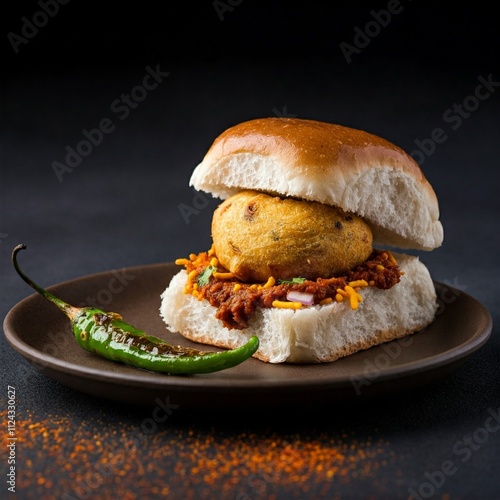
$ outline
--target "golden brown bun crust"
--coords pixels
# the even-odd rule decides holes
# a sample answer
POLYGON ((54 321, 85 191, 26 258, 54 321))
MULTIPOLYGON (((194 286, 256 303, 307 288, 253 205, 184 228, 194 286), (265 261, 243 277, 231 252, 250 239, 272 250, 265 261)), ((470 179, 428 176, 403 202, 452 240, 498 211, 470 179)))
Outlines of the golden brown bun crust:
MULTIPOLYGON (((368 163, 375 165, 383 160, 409 173, 424 184, 429 184, 417 163, 401 148, 382 138, 364 131, 335 124, 295 118, 263 118, 243 122, 228 129, 218 136, 207 153, 205 159, 214 162, 227 155, 247 152, 265 155, 275 154, 283 158, 289 166, 300 165, 317 170, 345 167, 368 163)), ((430 185, 429 189, 435 194, 430 185)))
POLYGON ((431 250, 443 244, 443 229, 439 219, 439 208, 436 194, 417 163, 403 150, 389 141, 367 132, 335 124, 295 118, 262 118, 243 122, 228 129, 219 135, 191 176, 190 185, 224 200, 240 191, 251 189, 284 196, 289 196, 336 206, 361 217, 371 226, 375 244, 426 250, 431 250))
POLYGON ((272 196, 256 191, 243 191, 225 200, 214 212, 212 224, 212 235, 215 252, 220 263, 243 281, 266 282, 269 277, 286 280, 299 276, 309 279, 328 278, 362 263, 368 258, 372 251, 372 234, 368 225, 355 215, 344 212, 340 208, 315 202, 272 196))

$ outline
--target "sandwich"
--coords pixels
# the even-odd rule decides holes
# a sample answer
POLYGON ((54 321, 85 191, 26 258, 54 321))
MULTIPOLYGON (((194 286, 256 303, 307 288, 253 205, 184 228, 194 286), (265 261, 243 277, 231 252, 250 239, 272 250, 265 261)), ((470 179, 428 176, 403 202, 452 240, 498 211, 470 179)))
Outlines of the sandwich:
POLYGON ((438 307, 435 289, 428 268, 409 250, 430 251, 442 245, 443 233, 436 194, 417 163, 401 148, 376 135, 341 125, 297 118, 261 118, 236 124, 217 136, 200 164, 193 170, 189 185, 221 200, 213 214, 211 227, 212 247, 174 261, 179 267, 161 296, 160 315, 168 329, 192 341, 222 348, 236 348, 255 334, 261 343, 254 357, 268 363, 328 363, 368 348, 418 332, 433 322, 438 307))

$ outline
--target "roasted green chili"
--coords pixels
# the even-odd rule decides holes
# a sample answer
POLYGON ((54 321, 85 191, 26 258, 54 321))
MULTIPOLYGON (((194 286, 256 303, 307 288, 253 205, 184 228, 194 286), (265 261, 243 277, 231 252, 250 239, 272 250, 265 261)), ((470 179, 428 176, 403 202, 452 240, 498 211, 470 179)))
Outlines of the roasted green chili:
POLYGON ((175 374, 190 374, 215 372, 235 366, 250 358, 256 351, 259 345, 259 339, 254 335, 243 345, 235 349, 217 352, 205 352, 187 347, 170 345, 161 339, 150 335, 124 322, 119 314, 90 307, 79 308, 68 304, 41 287, 24 274, 17 261, 17 253, 27 246, 20 244, 15 247, 12 254, 12 261, 15 269, 22 279, 44 297, 63 311, 70 320, 73 333, 78 344, 84 349, 108 359, 151 371, 175 374))

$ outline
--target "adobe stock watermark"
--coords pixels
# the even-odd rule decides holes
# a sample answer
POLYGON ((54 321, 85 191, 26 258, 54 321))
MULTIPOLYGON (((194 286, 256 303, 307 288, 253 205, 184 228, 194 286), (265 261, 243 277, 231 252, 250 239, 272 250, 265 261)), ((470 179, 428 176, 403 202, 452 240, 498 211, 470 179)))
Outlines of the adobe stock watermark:
MULTIPOLYGON (((97 494, 97 490, 107 481, 114 477, 118 476, 123 469, 124 461, 127 455, 119 454, 119 460, 115 460, 111 454, 106 462, 101 460, 98 463, 92 464, 89 470, 75 481, 72 485, 71 491, 63 494, 62 500, 85 500, 90 498, 97 494)), ((178 409, 181 406, 170 402, 170 396, 163 398, 157 397, 155 400, 155 406, 151 413, 151 417, 147 417, 142 420, 140 427, 141 433, 137 432, 132 439, 126 439, 124 445, 128 451, 144 448, 148 446, 146 437, 158 431, 160 423, 163 423, 172 416, 174 410, 178 409)))
MULTIPOLYGON (((486 101, 496 90, 500 86, 500 82, 495 80, 491 72, 486 78, 481 75, 477 77, 478 84, 472 93, 464 98, 461 102, 455 103, 443 112, 442 117, 442 121, 448 126, 451 131, 456 131, 462 126, 463 122, 469 118, 474 112, 478 110, 482 102, 486 101)), ((426 159, 436 151, 438 145, 444 143, 449 137, 449 133, 442 127, 435 127, 428 136, 422 139, 415 139, 414 144, 418 147, 410 152, 410 156, 420 165, 424 163, 426 159)))
MULTIPOLYGON (((67 145, 65 149, 66 153, 64 162, 53 161, 51 165, 56 176, 59 182, 64 181, 63 176, 72 172, 82 163, 83 158, 87 157, 93 152, 94 148, 99 146, 103 141, 105 136, 116 130, 116 125, 112 118, 105 117, 98 121, 97 128, 84 129, 80 132, 83 138, 78 141, 75 146, 67 145)), ((130 115, 131 111, 137 108, 148 96, 150 92, 158 87, 170 73, 162 71, 158 63, 154 69, 148 65, 145 69, 146 73, 143 77, 141 83, 133 87, 129 93, 122 93, 119 98, 112 101, 109 107, 111 112, 115 114, 121 122, 130 115)))
MULTIPOLYGON (((74 345, 75 340, 74 335, 68 323, 67 327, 60 330, 50 330, 46 332, 42 349, 44 355, 43 359, 35 361, 31 361, 31 366, 35 368, 38 372, 43 373, 51 363, 50 359, 46 357, 61 358, 62 354, 74 345)), ((123 292, 128 285, 135 279, 134 275, 128 274, 124 268, 123 270, 114 270, 111 277, 105 286, 97 290, 94 296, 87 296, 85 300, 78 304, 74 304, 80 307, 105 308, 111 304, 115 296, 123 292)), ((27 381, 33 374, 30 365, 20 364, 16 368, 18 376, 27 381)))
POLYGON ((469 461, 475 452, 488 442, 491 436, 497 433, 500 429, 500 408, 495 409, 489 408, 488 413, 481 426, 475 429, 472 433, 466 434, 455 442, 452 448, 453 454, 451 458, 445 459, 435 471, 425 471, 423 475, 424 478, 417 487, 409 487, 408 492, 411 500, 418 500, 427 499, 435 495, 438 490, 442 488, 448 479, 459 471, 461 465, 469 461))
POLYGON ((244 0, 213 0, 212 4, 218 16, 220 21, 222 22, 224 21, 224 17, 227 12, 233 12, 237 6, 239 6, 244 0))
POLYGON ((400 14, 404 9, 399 0, 389 0, 385 8, 378 11, 370 10, 371 19, 366 23, 362 29, 358 26, 354 26, 354 35, 352 43, 342 42, 338 46, 342 52, 348 64, 351 62, 354 55, 359 55, 364 48, 368 47, 373 39, 379 35, 383 29, 387 28, 391 22, 394 15, 400 14))
POLYGON ((26 15, 21 18, 22 25, 20 29, 21 35, 14 32, 8 32, 7 37, 15 53, 19 53, 21 45, 25 45, 38 34, 40 29, 44 27, 48 24, 50 18, 54 18, 58 13, 61 5, 65 5, 69 3, 70 0, 38 0, 37 5, 41 8, 32 15, 30 20, 26 15))
POLYGON ((16 493, 16 482, 18 466, 17 451, 17 438, 16 426, 17 412, 16 387, 9 384, 6 389, 7 403, 7 412, 5 425, 5 435, 4 439, 7 443, 6 447, 8 451, 7 459, 8 471, 6 475, 7 477, 7 490, 12 493, 16 493))
MULTIPOLYGON (((404 350, 411 346, 414 340, 414 336, 410 335, 391 342, 383 344, 379 346, 382 351, 373 358, 364 360, 363 373, 356 375, 351 375, 350 380, 357 395, 361 395, 363 387, 368 387, 381 376, 382 372, 392 366, 399 358, 404 350)), ((436 317, 443 313, 447 305, 453 303, 468 286, 458 284, 458 280, 456 277, 453 283, 447 280, 443 280, 444 287, 442 287, 437 295, 437 309, 435 315, 436 317)))
POLYGON ((283 106, 282 110, 280 110, 276 107, 272 109, 273 114, 277 117, 286 118, 294 118, 298 116, 295 114, 289 113, 287 109, 287 105, 286 105, 284 106, 283 106))
MULTIPOLYGON (((206 193, 199 191, 194 194, 190 203, 180 203, 178 206, 179 211, 186 225, 189 225, 192 217, 200 214, 204 209, 208 207, 210 202, 213 198, 206 193)), ((284 105, 281 110, 275 107, 271 110, 276 117, 285 118, 292 118, 298 116, 288 112, 287 105, 284 105)))
POLYGON ((44 333, 44 341, 42 349, 43 356, 36 360, 33 359, 29 362, 18 363, 15 368, 15 377, 18 382, 21 380, 26 384, 32 384, 34 374, 38 373, 43 374, 48 367, 54 362, 49 358, 61 358, 63 353, 73 346, 75 341, 74 336, 68 323, 67 328, 62 330, 49 330, 44 333))
POLYGON ((178 206, 179 211, 186 225, 189 225, 191 221, 191 217, 199 215, 209 204, 212 198, 208 194, 203 192, 197 191, 193 196, 190 204, 184 203, 180 203, 178 206))
POLYGON ((251 495, 243 491, 238 492, 235 496, 235 500, 252 500, 255 498, 267 498, 269 494, 269 486, 278 482, 279 478, 276 473, 272 476, 264 471, 257 473, 253 473, 248 476, 246 486, 251 489, 251 495))
POLYGON ((97 291, 95 296, 88 296, 82 304, 80 304, 80 307, 91 307, 100 308, 104 306, 108 306, 112 301, 114 296, 121 293, 127 287, 129 283, 135 279, 134 275, 127 274, 126 268, 121 270, 113 270, 112 275, 107 284, 107 286, 102 288, 97 291))
POLYGON ((107 462, 101 461, 96 464, 92 464, 88 471, 75 479, 71 484, 71 493, 66 492, 61 496, 62 500, 88 500, 98 488, 102 486, 107 479, 116 475, 123 465, 122 460, 118 463, 113 463, 113 457, 109 456, 107 462))

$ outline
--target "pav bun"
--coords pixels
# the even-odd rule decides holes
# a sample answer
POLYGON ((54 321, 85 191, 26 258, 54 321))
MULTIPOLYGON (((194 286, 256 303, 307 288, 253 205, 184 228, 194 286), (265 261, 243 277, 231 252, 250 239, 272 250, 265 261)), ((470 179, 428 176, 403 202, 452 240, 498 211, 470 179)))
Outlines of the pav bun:
POLYGON ((212 221, 212 235, 215 252, 220 263, 242 281, 266 282, 270 275, 277 279, 288 280, 296 276, 300 276, 308 279, 327 278, 363 263, 372 253, 372 234, 368 225, 355 215, 346 213, 339 208, 311 201, 303 201, 290 198, 284 198, 250 190, 240 192, 226 200, 215 210, 212 221))
POLYGON ((438 201, 434 190, 413 158, 400 148, 386 140, 367 132, 334 124, 295 118, 263 118, 243 122, 228 129, 218 136, 191 176, 190 185, 223 200, 242 190, 255 190, 337 206, 348 212, 356 214, 371 226, 375 244, 409 249, 432 250, 440 246, 443 240, 443 230, 439 217, 438 201))

